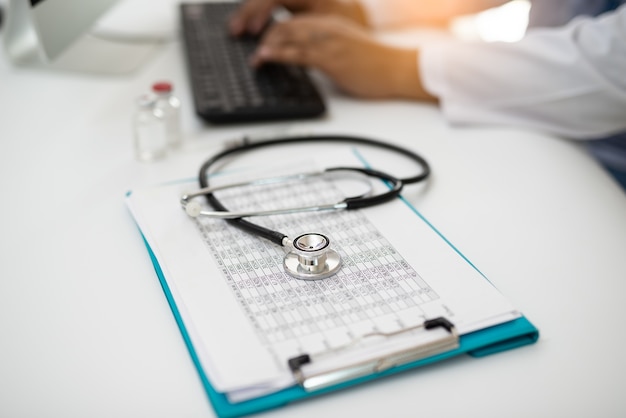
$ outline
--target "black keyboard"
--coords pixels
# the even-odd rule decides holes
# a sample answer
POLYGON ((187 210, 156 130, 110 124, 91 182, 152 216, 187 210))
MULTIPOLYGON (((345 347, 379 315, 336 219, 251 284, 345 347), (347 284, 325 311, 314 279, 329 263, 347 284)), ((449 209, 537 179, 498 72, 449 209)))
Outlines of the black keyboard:
POLYGON ((215 123, 227 123, 316 117, 321 115, 326 111, 324 101, 304 68, 288 65, 266 64, 257 69, 250 67, 249 58, 256 48, 258 38, 250 36, 235 38, 228 33, 227 26, 228 18, 238 5, 234 2, 208 2, 204 3, 181 3, 182 29, 190 79, 196 112, 207 121, 215 123))

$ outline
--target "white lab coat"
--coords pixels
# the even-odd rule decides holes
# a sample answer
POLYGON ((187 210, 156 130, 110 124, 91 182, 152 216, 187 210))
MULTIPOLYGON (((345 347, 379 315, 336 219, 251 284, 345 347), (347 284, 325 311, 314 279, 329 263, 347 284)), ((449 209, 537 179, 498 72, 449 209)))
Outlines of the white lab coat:
MULTIPOLYGON (((616 10, 594 18, 580 17, 559 28, 531 29, 523 40, 515 43, 449 42, 426 45, 420 48, 419 70, 425 89, 438 98, 445 117, 453 124, 482 124, 515 126, 545 131, 569 138, 584 139, 603 137, 626 131, 626 4, 616 10)), ((417 0, 362 0, 371 23, 378 27, 415 20, 420 9, 414 7, 417 0)), ((486 0, 492 4, 503 2, 495 0, 486 0)))

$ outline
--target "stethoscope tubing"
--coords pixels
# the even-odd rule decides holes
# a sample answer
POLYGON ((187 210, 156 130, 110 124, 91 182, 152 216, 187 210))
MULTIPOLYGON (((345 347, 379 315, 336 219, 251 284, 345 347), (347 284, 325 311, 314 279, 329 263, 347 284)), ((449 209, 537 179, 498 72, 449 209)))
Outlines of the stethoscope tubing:
MULTIPOLYGON (((398 178, 383 172, 367 168, 341 167, 330 168, 325 171, 341 170, 354 171, 373 177, 377 177, 388 182, 393 186, 389 191, 373 196, 362 196, 344 199, 341 203, 345 203, 345 207, 335 208, 348 210, 377 205, 388 201, 398 196, 405 184, 417 183, 426 179, 430 174, 430 167, 427 161, 419 155, 407 149, 388 143, 368 138, 342 135, 314 135, 304 137, 300 136, 279 138, 253 142, 245 142, 240 146, 224 150, 205 161, 200 168, 198 177, 201 189, 210 189, 209 182, 210 169, 214 164, 228 156, 239 154, 261 148, 299 143, 340 142, 371 146, 386 149, 408 157, 419 165, 422 169, 421 173, 411 177, 403 178, 398 178)), ((223 214, 223 218, 232 225, 247 232, 264 238, 283 247, 289 240, 288 236, 278 231, 272 230, 243 219, 244 215, 233 218, 223 214)), ((204 193, 209 204, 217 212, 226 213, 230 212, 215 195, 212 191, 204 193)))

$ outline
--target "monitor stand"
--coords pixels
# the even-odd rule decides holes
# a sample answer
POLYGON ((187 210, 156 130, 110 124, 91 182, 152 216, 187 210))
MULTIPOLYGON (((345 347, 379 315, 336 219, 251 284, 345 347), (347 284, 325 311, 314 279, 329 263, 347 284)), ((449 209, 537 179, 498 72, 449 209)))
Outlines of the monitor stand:
POLYGON ((3 30, 3 38, 6 52, 10 60, 19 67, 34 68, 102 74, 125 74, 130 73, 139 68, 155 54, 163 44, 159 39, 117 39, 97 36, 89 33, 83 35, 52 61, 47 60, 44 53, 40 49, 36 32, 29 17, 28 1, 12 1, 9 8, 5 14, 5 26, 3 30))

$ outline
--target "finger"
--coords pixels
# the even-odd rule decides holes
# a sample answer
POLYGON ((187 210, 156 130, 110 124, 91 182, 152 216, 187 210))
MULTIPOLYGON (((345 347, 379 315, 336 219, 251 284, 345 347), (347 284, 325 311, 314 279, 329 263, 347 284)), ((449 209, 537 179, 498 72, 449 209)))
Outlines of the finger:
POLYGON ((278 46, 288 44, 296 44, 294 43, 302 44, 306 42, 306 39, 303 35, 304 31, 298 29, 293 20, 274 24, 263 37, 260 45, 273 46, 278 46))
POLYGON ((231 17, 229 20, 229 27, 230 33, 236 36, 243 35, 244 33, 248 33, 256 35, 260 32, 267 23, 270 17, 275 4, 275 0, 250 0, 243 3, 235 13, 231 17))
POLYGON ((319 21, 305 18, 296 18, 273 25, 264 36, 258 49, 251 58, 251 64, 257 66, 267 62, 276 62, 302 64, 323 64, 315 61, 312 57, 318 56, 322 57, 326 49, 326 45, 325 41, 330 39, 327 32, 324 27, 319 21))
POLYGON ((328 32, 318 21, 310 21, 309 19, 296 17, 290 20, 273 25, 267 32, 260 43, 267 46, 278 47, 285 45, 297 45, 302 48, 317 48, 321 46, 320 43, 330 39, 328 32))

